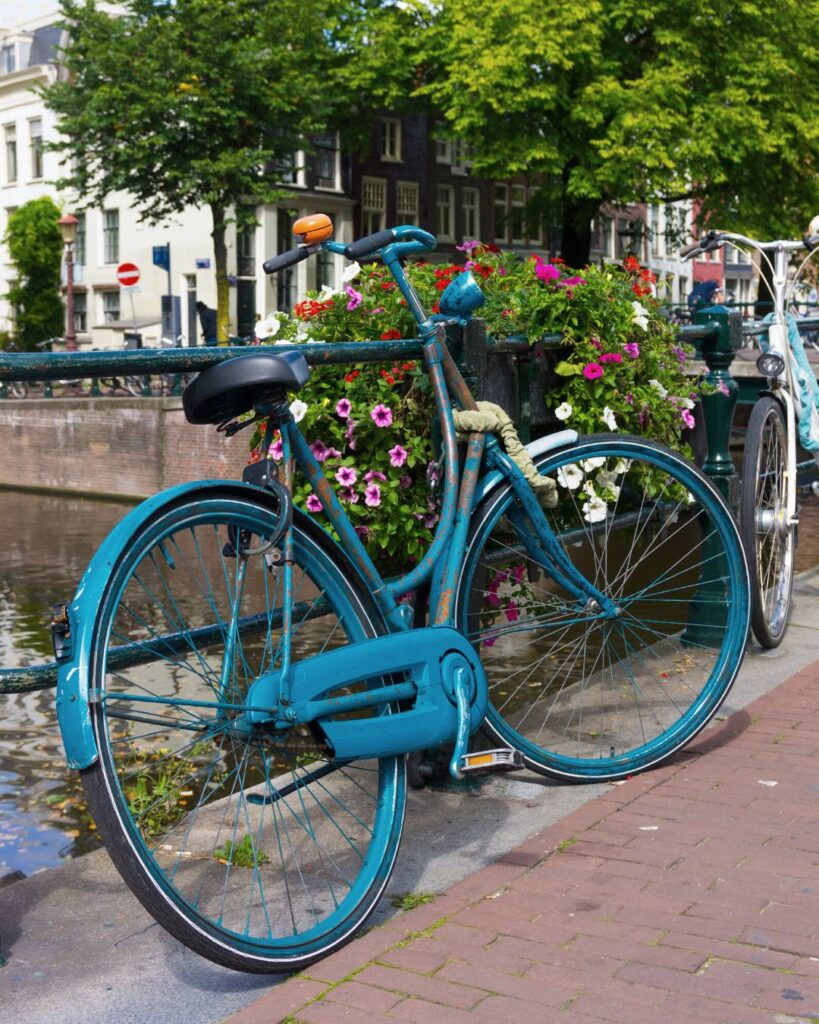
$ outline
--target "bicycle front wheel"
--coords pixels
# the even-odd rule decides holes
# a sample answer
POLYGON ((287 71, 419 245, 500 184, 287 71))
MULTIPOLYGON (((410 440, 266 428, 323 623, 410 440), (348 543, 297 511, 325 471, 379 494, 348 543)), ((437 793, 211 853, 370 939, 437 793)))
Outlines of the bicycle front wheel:
POLYGON ((561 552, 594 590, 580 599, 551 578, 554 557, 547 554, 536 525, 523 518, 510 485, 500 484, 475 512, 456 598, 456 620, 478 649, 488 678, 490 703, 486 724, 498 740, 520 749, 530 769, 573 780, 617 779, 660 763, 684 745, 711 719, 733 683, 743 657, 749 618, 748 574, 738 531, 719 493, 699 470, 666 447, 634 437, 598 434, 537 458, 537 469, 557 483, 558 505, 543 514, 561 552))
POLYGON ((796 539, 794 526, 788 524, 787 505, 787 436, 783 413, 779 402, 769 396, 762 396, 753 407, 747 429, 743 462, 740 519, 742 536, 748 560, 752 598, 752 627, 755 637, 763 647, 774 648, 781 643, 787 628, 792 593, 796 539))
MULTIPOLYGON (((256 972, 296 970, 346 942, 371 912, 387 883, 398 848, 405 810, 406 781, 403 757, 340 764, 307 726, 275 731, 269 722, 249 726, 245 714, 247 689, 261 674, 278 671, 282 664, 284 578, 280 549, 270 544, 278 523, 275 500, 243 495, 238 484, 235 492, 202 490, 168 502, 132 533, 115 559, 96 618, 90 659, 91 715, 100 760, 83 774, 88 800, 101 834, 120 873, 149 912, 176 937, 202 955, 231 968, 256 972)), ((294 521, 292 661, 377 635, 386 629, 363 584, 335 543, 298 511, 294 521)))

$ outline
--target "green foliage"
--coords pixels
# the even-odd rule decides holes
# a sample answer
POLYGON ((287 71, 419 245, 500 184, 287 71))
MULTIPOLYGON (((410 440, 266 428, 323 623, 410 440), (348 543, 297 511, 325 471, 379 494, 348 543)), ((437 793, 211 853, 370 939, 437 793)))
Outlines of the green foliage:
POLYGON ((64 308, 59 294, 61 259, 63 244, 57 222, 61 213, 51 198, 46 196, 29 201, 17 209, 10 217, 4 240, 16 277, 6 296, 15 310, 16 335, 13 342, 22 350, 33 350, 36 343, 63 333, 64 323, 64 308))
POLYGON ((815 116, 819 95, 819 4, 785 0, 772 7, 752 0, 728 6, 713 0, 596 0, 571 7, 541 0, 442 0, 438 15, 420 45, 430 57, 424 90, 440 108, 453 134, 474 145, 476 170, 494 178, 524 173, 539 193, 542 206, 557 207, 563 227, 565 257, 581 266, 588 256, 588 221, 601 201, 621 203, 696 197, 702 201, 702 216, 768 238, 800 233, 819 206, 819 124, 815 116), (587 247, 570 249, 583 233, 587 247))
MULTIPOLYGON (((481 309, 491 336, 522 334, 535 341, 546 333, 561 333, 567 345, 557 365, 558 383, 544 398, 557 419, 584 434, 612 430, 646 435, 686 451, 680 433, 694 422, 692 381, 683 372, 687 355, 652 294, 653 275, 630 257, 623 267, 586 268, 580 275, 558 263, 546 264, 539 258, 525 259, 476 242, 469 245, 467 265, 411 264, 406 271, 424 306, 434 312, 443 289, 468 267, 479 281, 488 301, 481 309)), ((317 367, 290 407, 362 540, 384 573, 398 573, 411 567, 426 549, 438 519, 437 491, 430 491, 430 481, 439 479, 431 428, 437 417, 426 374, 417 363, 397 361, 382 366, 364 363, 346 367, 317 367)), ((267 343, 389 339, 415 336, 415 323, 389 272, 382 265, 350 265, 343 290, 312 293, 295 307, 292 317, 277 312, 257 325, 258 338, 267 343)), ((296 477, 295 501, 326 525, 321 503, 304 479, 296 477)), ((252 439, 253 458, 258 458, 262 424, 252 439)), ((278 438, 270 451, 275 460, 283 456, 278 438)))
POLYGON ((418 906, 424 905, 435 900, 436 893, 420 892, 415 893, 407 892, 402 894, 393 896, 390 901, 392 906, 403 911, 408 911, 418 906))
POLYGON ((251 834, 246 834, 241 840, 237 842, 227 839, 222 847, 215 849, 212 855, 214 859, 239 867, 250 869, 256 868, 270 861, 269 856, 262 851, 255 848, 251 834))

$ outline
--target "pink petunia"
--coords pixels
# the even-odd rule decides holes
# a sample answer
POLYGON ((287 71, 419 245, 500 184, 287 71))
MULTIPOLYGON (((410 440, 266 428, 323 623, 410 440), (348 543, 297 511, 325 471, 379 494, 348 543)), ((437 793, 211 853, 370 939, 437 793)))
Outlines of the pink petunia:
POLYGON ((693 429, 696 425, 694 416, 692 414, 689 410, 686 409, 681 411, 681 417, 686 427, 693 429))
POLYGON ((401 490, 409 489, 412 485, 413 481, 411 475, 406 474, 400 477, 399 486, 401 490))
POLYGON ((343 466, 336 471, 335 478, 338 483, 345 487, 350 487, 356 483, 357 479, 357 472, 353 467, 343 466))
POLYGON ((316 494, 312 493, 306 498, 306 508, 312 513, 322 512, 322 505, 320 500, 316 494))
POLYGON ((270 456, 276 461, 281 461, 283 454, 283 445, 281 437, 270 446, 270 456))
POLYGON ((611 352, 613 353, 603 353, 599 358, 600 363, 622 363, 622 356, 618 353, 611 352))
POLYGON ((378 507, 381 503, 381 490, 379 485, 375 483, 371 483, 366 487, 365 494, 365 504, 369 507, 378 507))
POLYGON ((332 451, 322 440, 318 439, 310 444, 311 451, 317 461, 324 462, 329 456, 332 451))
POLYGON ((393 415, 391 410, 383 404, 377 404, 371 411, 370 416, 377 426, 382 428, 389 427, 393 421, 393 415))
POLYGON ((560 272, 559 268, 551 264, 546 264, 538 261, 535 271, 537 277, 544 282, 555 282, 560 276, 560 272))
POLYGON ((593 380, 602 377, 604 373, 603 367, 598 362, 590 362, 584 367, 583 372, 584 377, 588 380, 593 380))
POLYGON ((354 488, 350 486, 348 487, 343 487, 340 493, 341 498, 345 501, 351 504, 355 504, 359 502, 360 496, 354 489, 354 488))
POLYGON ((365 474, 364 479, 365 483, 370 483, 374 480, 378 480, 386 482, 387 478, 385 474, 375 470, 370 470, 365 474))
POLYGON ((408 453, 401 445, 396 444, 389 452, 391 466, 396 467, 402 467, 408 458, 408 453))
POLYGON ((518 606, 515 601, 510 601, 505 611, 507 621, 512 622, 519 620, 519 611, 518 606))
POLYGON ((348 311, 355 310, 360 305, 363 300, 363 295, 348 284, 343 287, 345 291, 350 297, 350 301, 348 302, 346 307, 348 311))
POLYGON ((350 414, 352 406, 350 400, 346 398, 342 398, 338 402, 335 409, 336 413, 340 418, 347 419, 350 414))
POLYGON ((623 345, 624 352, 632 359, 638 358, 640 354, 640 349, 638 343, 631 342, 623 345))

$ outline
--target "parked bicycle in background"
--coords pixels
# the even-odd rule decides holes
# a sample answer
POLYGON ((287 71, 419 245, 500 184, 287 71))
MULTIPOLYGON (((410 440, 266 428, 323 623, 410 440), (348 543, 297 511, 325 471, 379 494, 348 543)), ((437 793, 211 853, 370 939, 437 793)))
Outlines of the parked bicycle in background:
POLYGON ((756 251, 771 282, 774 306, 756 366, 766 382, 752 410, 745 439, 740 507, 740 528, 748 559, 752 593, 752 630, 759 643, 766 648, 778 647, 786 633, 791 605, 799 515, 797 479, 797 445, 813 453, 819 465, 819 388, 806 356, 792 304, 799 277, 819 247, 819 218, 815 218, 805 239, 762 242, 737 233, 712 230, 680 253, 686 258, 713 251, 728 242, 742 249, 756 251), (807 251, 793 274, 789 274, 792 257, 807 251))

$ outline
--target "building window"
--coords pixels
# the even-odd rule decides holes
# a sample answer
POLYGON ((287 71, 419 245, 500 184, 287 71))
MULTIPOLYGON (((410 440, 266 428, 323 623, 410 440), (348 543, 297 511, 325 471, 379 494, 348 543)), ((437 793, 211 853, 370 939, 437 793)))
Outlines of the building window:
POLYGON ((13 73, 16 69, 16 57, 14 44, 7 44, 0 47, 0 73, 4 74, 13 73))
POLYGON ((43 177, 43 150, 42 127, 42 119, 34 119, 29 122, 30 152, 31 179, 39 179, 43 177))
POLYGON ((462 193, 462 203, 464 234, 464 240, 480 240, 480 208, 479 204, 480 196, 479 190, 475 188, 463 188, 462 193))
POLYGON ((438 237, 443 241, 454 241, 454 190, 452 186, 438 185, 436 191, 436 224, 438 237))
POLYGON ((507 241, 508 209, 508 186, 504 184, 496 184, 494 187, 494 209, 495 231, 495 241, 503 243, 507 241))
POLYGON ((651 246, 651 252, 653 256, 660 256, 664 254, 661 244, 662 236, 662 230, 660 220, 660 208, 653 204, 649 209, 649 231, 651 246))
POLYGON ((455 174, 467 174, 472 165, 472 151, 464 142, 457 140, 452 143, 452 172, 455 174))
POLYGON ((109 324, 119 320, 121 312, 120 305, 120 293, 118 289, 116 290, 106 291, 102 292, 103 324, 109 324))
POLYGON ((78 333, 83 333, 87 331, 87 293, 74 290, 74 330, 78 333))
POLYGON ((74 245, 74 263, 81 265, 86 265, 86 218, 84 213, 75 214, 77 220, 76 231, 76 239, 74 245))
POLYGON ((394 118, 381 118, 381 160, 398 161, 402 160, 401 151, 401 120, 394 118))
POLYGON ((524 244, 526 231, 525 219, 526 199, 526 191, 524 186, 520 185, 511 185, 511 218, 512 242, 518 244, 524 244))
POLYGON ((339 189, 339 153, 336 133, 322 133, 314 137, 315 152, 316 186, 323 189, 339 189))
POLYGON ((450 141, 445 139, 435 139, 435 150, 436 162, 448 165, 452 163, 452 145, 450 141))
POLYGON ((362 178, 362 222, 361 227, 362 235, 368 235, 386 228, 386 179, 362 178))
POLYGON ((17 181, 18 172, 17 165, 17 151, 16 126, 12 125, 7 125, 4 130, 5 149, 6 179, 6 183, 13 183, 17 181))
MULTIPOLYGON (((276 296, 276 309, 284 312, 290 312, 296 301, 296 275, 295 268, 291 266, 281 271, 275 275, 276 296)), ((289 250, 291 246, 290 240, 292 236, 292 222, 295 211, 280 207, 277 211, 277 255, 289 250)))
POLYGON ((419 198, 418 184, 414 182, 397 182, 397 219, 400 224, 418 225, 419 198))
POLYGON ((104 262, 107 264, 115 264, 119 263, 119 210, 108 210, 103 212, 103 242, 104 262))
POLYGON ((326 250, 321 250, 316 257, 316 288, 320 290, 325 287, 332 290, 335 290, 335 260, 333 254, 326 250))
POLYGON ((256 261, 255 252, 256 228, 254 224, 237 229, 236 243, 237 251, 237 276, 242 277, 254 278, 256 261))

